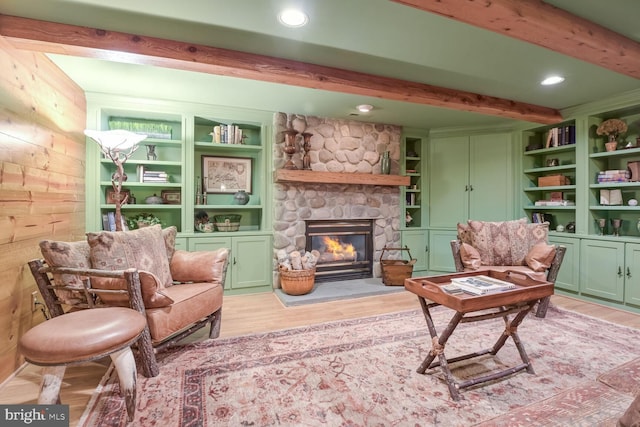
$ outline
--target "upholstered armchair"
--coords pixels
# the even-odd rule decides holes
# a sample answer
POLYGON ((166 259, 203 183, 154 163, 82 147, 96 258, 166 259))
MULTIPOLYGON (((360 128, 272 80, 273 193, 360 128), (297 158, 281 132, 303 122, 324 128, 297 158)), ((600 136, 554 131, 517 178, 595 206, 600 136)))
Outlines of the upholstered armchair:
MULTIPOLYGON (((524 218, 515 221, 492 222, 470 220, 465 224, 457 224, 458 238, 450 242, 456 271, 461 272, 482 269, 490 269, 500 271, 513 271, 523 273, 536 280, 545 280, 554 284, 567 248, 562 245, 548 245, 548 223, 530 223, 524 218)), ((539 302, 536 312, 536 317, 545 317, 550 300, 549 296, 539 302)))
POLYGON ((170 346, 210 323, 209 338, 217 338, 220 332, 223 290, 228 262, 229 250, 225 248, 214 251, 189 252, 175 249, 176 227, 162 230, 159 225, 131 231, 87 233, 87 241, 68 242, 42 241, 40 247, 44 260, 31 260, 29 265, 51 317, 59 316, 71 311, 112 306, 122 306, 129 307, 145 315, 147 326, 138 344, 143 374, 148 377, 156 376, 159 372, 154 353, 170 346))

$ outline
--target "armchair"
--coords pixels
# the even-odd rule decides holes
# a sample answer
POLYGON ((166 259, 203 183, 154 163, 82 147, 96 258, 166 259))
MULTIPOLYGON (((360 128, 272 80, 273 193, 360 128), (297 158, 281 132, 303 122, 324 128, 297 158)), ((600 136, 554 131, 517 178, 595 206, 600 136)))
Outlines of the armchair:
POLYGON ((160 225, 132 231, 116 232, 88 233, 87 241, 69 242, 44 241, 39 244, 44 258, 30 261, 29 266, 51 317, 63 315, 67 312, 109 306, 122 306, 129 307, 143 314, 147 324, 138 344, 143 374, 148 377, 156 376, 159 371, 154 353, 170 346, 205 326, 210 325, 209 338, 217 338, 220 332, 223 290, 228 262, 229 250, 225 248, 214 251, 189 252, 174 249, 176 228, 161 230, 160 225))
MULTIPOLYGON (((455 268, 459 272, 480 269, 489 269, 501 271, 509 270, 524 273, 537 280, 546 280, 554 284, 566 251, 566 247, 559 245, 548 245, 548 224, 528 223, 526 217, 520 220, 499 222, 489 222, 469 220, 467 224, 458 224, 458 238, 450 242, 455 268)), ((546 297, 539 302, 535 315, 539 317, 545 317, 550 301, 550 297, 546 297)))

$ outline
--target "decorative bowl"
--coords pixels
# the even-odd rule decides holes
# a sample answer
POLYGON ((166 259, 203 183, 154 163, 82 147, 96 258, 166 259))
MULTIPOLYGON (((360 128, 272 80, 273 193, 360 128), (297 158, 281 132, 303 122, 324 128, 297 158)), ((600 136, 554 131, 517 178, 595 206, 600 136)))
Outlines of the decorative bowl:
POLYGON ((238 231, 240 226, 241 214, 227 214, 223 215, 214 215, 214 223, 218 231, 227 232, 238 231))

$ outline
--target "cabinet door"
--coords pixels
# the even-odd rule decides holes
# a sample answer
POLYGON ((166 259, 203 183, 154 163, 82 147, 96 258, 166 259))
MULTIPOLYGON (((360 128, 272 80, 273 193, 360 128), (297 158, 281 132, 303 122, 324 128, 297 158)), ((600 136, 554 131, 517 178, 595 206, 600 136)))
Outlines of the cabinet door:
POLYGON ((624 275, 623 271, 625 258, 624 253, 624 243, 599 240, 585 240, 581 241, 580 254, 580 264, 581 268, 580 279, 580 291, 584 294, 607 299, 613 301, 622 302, 624 298, 624 275))
POLYGON ((469 219, 488 221, 499 221, 512 219, 513 184, 511 152, 511 136, 507 134, 492 134, 490 135, 475 135, 470 137, 469 150, 470 155, 469 200, 469 219))
POLYGON ((632 304, 640 307, 640 244, 626 244, 625 251, 625 278, 625 303, 632 304))
POLYGON ((272 269, 272 250, 270 236, 244 236, 232 238, 231 267, 233 281, 231 283, 231 289, 240 289, 253 288, 271 285, 272 269))
POLYGON ((409 249, 412 257, 417 260, 413 270, 414 273, 427 270, 428 266, 427 250, 428 248, 428 230, 411 230, 402 232, 402 247, 406 245, 409 249))
POLYGON ((579 239, 551 236, 550 236, 548 241, 552 244, 561 245, 566 247, 566 251, 555 283, 555 288, 575 292, 579 292, 579 280, 580 246, 579 239))
POLYGON ((429 271, 440 272, 455 272, 455 266, 451 249, 450 241, 457 238, 457 231, 437 231, 431 230, 429 233, 429 271))
POLYGON ((431 227, 455 227, 458 222, 463 222, 467 221, 469 194, 468 190, 469 178, 469 137, 452 137, 431 139, 429 149, 429 196, 430 200, 429 207, 429 223, 431 227))

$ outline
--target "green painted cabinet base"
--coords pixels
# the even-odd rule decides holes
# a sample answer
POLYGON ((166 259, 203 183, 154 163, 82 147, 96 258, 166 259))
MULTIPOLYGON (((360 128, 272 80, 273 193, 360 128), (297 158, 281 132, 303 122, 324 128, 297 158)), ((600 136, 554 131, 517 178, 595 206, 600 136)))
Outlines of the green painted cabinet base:
POLYGON ((624 299, 625 275, 624 276, 625 264, 625 243, 602 240, 590 240, 586 239, 581 241, 580 254, 580 264, 581 268, 580 281, 580 292, 584 294, 609 300, 622 303, 624 299))
POLYGON ((429 271, 434 273, 447 272, 455 272, 455 266, 450 244, 451 240, 455 240, 457 237, 457 231, 437 230, 429 230, 429 271))
POLYGON ((225 294, 236 294, 262 292, 267 292, 272 290, 271 237, 263 235, 232 236, 225 236, 217 234, 204 237, 193 237, 188 239, 188 249, 192 251, 215 250, 224 247, 231 249, 229 264, 225 285, 225 294))
POLYGON ((418 230, 406 230, 402 231, 402 247, 407 246, 413 258, 417 260, 413 268, 414 277, 418 274, 419 276, 421 272, 425 272, 428 268, 428 231, 423 229, 418 230))
POLYGON ((558 274, 555 283, 555 288, 577 293, 579 289, 580 259, 580 240, 575 238, 566 237, 562 237, 554 235, 549 235, 549 243, 559 245, 566 247, 566 251, 558 274))

